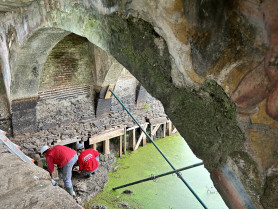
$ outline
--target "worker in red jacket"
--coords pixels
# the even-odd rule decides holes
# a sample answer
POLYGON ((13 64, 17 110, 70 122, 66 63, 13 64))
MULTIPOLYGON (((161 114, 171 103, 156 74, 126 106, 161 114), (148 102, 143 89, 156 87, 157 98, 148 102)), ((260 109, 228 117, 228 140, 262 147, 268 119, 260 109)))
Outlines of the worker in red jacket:
POLYGON ((85 150, 83 145, 81 144, 77 144, 76 147, 76 149, 79 154, 78 160, 79 168, 79 172, 81 172, 83 170, 87 178, 98 170, 99 162, 99 152, 93 149, 87 149, 85 150))
POLYGON ((46 161, 48 165, 48 170, 50 174, 50 175, 52 179, 52 174, 54 170, 54 164, 55 164, 59 167, 57 168, 62 168, 63 178, 64 185, 67 192, 72 196, 73 196, 74 192, 73 193, 73 188, 71 180, 72 174, 72 168, 73 166, 76 162, 78 158, 76 151, 72 149, 62 145, 57 145, 51 148, 46 145, 42 147, 41 152, 42 155, 45 155, 46 161))

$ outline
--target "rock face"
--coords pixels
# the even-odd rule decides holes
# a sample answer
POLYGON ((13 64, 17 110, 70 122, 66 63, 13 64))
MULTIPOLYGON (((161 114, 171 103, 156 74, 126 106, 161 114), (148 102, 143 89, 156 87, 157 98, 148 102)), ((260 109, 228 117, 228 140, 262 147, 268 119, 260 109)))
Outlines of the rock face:
POLYGON ((15 155, 10 153, 0 144, 0 156, 1 154, 0 171, 1 175, 0 180, 0 184, 1 188, 0 195, 1 208, 60 208, 80 209, 80 206, 78 206, 70 195, 62 188, 53 186, 50 180, 50 177, 48 172, 35 165, 32 163, 25 163, 19 158, 15 155))
POLYGON ((98 171, 94 174, 93 174, 88 178, 87 178, 80 174, 74 173, 73 174, 73 180, 72 180, 74 187, 74 192, 75 190, 77 197, 81 199, 80 200, 81 202, 86 201, 88 201, 102 191, 105 185, 108 181, 108 172, 112 167, 112 166, 116 161, 116 157, 115 159, 114 155, 108 154, 110 155, 104 155, 100 154, 100 162, 98 171))
MULTIPOLYGON (((1 112, 0 126, 7 127, 12 123, 14 134, 36 133, 46 127, 51 127, 56 118, 65 124, 86 120, 86 115, 82 119, 77 109, 87 108, 89 117, 96 114, 95 109, 87 107, 87 103, 93 106, 96 101, 110 105, 110 101, 104 100, 103 91, 109 84, 114 83, 120 69, 118 62, 129 70, 144 87, 156 98, 162 102, 166 113, 197 156, 203 160, 206 167, 210 172, 216 187, 230 208, 277 208, 277 191, 275 187, 278 177, 278 144, 277 71, 278 48, 277 35, 278 3, 274 0, 245 0, 239 1, 205 0, 179 0, 137 1, 133 0, 111 1, 102 0, 96 1, 87 0, 79 1, 30 1, 12 1, 0 3, 3 13, 0 17, 0 47, 1 69, 3 76, 2 88, 0 94, 6 98, 10 108, 5 107, 1 112), (60 72, 71 77, 64 81, 80 81, 73 72, 87 65, 92 70, 93 84, 89 89, 95 92, 87 97, 86 103, 78 103, 79 98, 72 104, 50 117, 39 109, 44 101, 47 107, 55 106, 58 102, 40 100, 40 90, 46 90, 44 81, 53 81, 62 74, 52 74, 54 68, 63 68, 60 72), (89 43, 87 53, 92 59, 75 59, 74 50, 67 50, 68 57, 73 58, 71 63, 54 48, 71 32, 88 39, 89 43), (6 115, 7 109, 11 109, 12 117, 6 115), (64 69, 71 69, 67 75, 64 69), (57 61, 53 63, 47 57, 57 61), (78 113, 68 114, 72 110, 78 113), (107 63, 100 58, 108 59, 107 63)), ((103 122, 97 118, 89 127, 94 128, 103 122)), ((82 82, 88 81, 83 70, 78 73, 83 76, 82 82)), ((39 143, 49 140, 45 138, 34 142, 39 143)), ((81 43, 76 49, 85 49, 81 43)), ((30 146, 34 151, 38 148, 30 146)), ((54 132, 59 132, 59 126, 54 132)))

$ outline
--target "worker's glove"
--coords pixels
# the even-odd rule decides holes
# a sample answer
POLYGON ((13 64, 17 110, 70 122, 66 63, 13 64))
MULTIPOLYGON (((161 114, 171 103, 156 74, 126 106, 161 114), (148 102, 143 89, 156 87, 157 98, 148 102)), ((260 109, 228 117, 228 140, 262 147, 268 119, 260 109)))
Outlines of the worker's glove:
POLYGON ((51 178, 51 181, 53 186, 57 186, 58 184, 55 180, 51 178))

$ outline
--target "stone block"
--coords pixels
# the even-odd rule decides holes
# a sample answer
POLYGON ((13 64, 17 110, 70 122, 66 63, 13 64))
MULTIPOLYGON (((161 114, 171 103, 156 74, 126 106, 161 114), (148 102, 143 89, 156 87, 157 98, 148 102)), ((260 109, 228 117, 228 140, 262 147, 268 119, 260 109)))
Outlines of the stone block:
POLYGON ((142 85, 141 85, 138 91, 138 92, 136 100, 136 106, 139 108, 143 108, 146 102, 148 97, 148 93, 142 85))
POLYGON ((96 112, 96 117, 104 116, 109 114, 110 113, 111 105, 111 101, 112 99, 110 98, 108 99, 98 99, 98 102, 96 112))
POLYGON ((108 86, 104 86, 106 87, 102 87, 100 91, 99 96, 100 99, 104 99, 107 91, 108 86))

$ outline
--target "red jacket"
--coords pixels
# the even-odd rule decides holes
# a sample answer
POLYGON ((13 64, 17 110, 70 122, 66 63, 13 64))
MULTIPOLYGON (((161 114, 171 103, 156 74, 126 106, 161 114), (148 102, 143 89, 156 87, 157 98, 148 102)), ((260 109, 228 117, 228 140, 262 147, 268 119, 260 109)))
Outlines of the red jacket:
POLYGON ((83 151, 82 151, 79 156, 78 159, 79 166, 79 170, 82 171, 83 169, 87 172, 89 172, 93 171, 98 168, 99 163, 98 162, 96 159, 97 155, 98 157, 99 155, 98 151, 97 151, 93 149, 87 149, 83 151))
POLYGON ((73 158, 75 154, 77 154, 75 150, 72 149, 62 145, 57 145, 47 150, 45 155, 48 166, 48 170, 51 174, 54 170, 54 164, 57 164, 59 168, 63 167, 66 164, 73 158))

